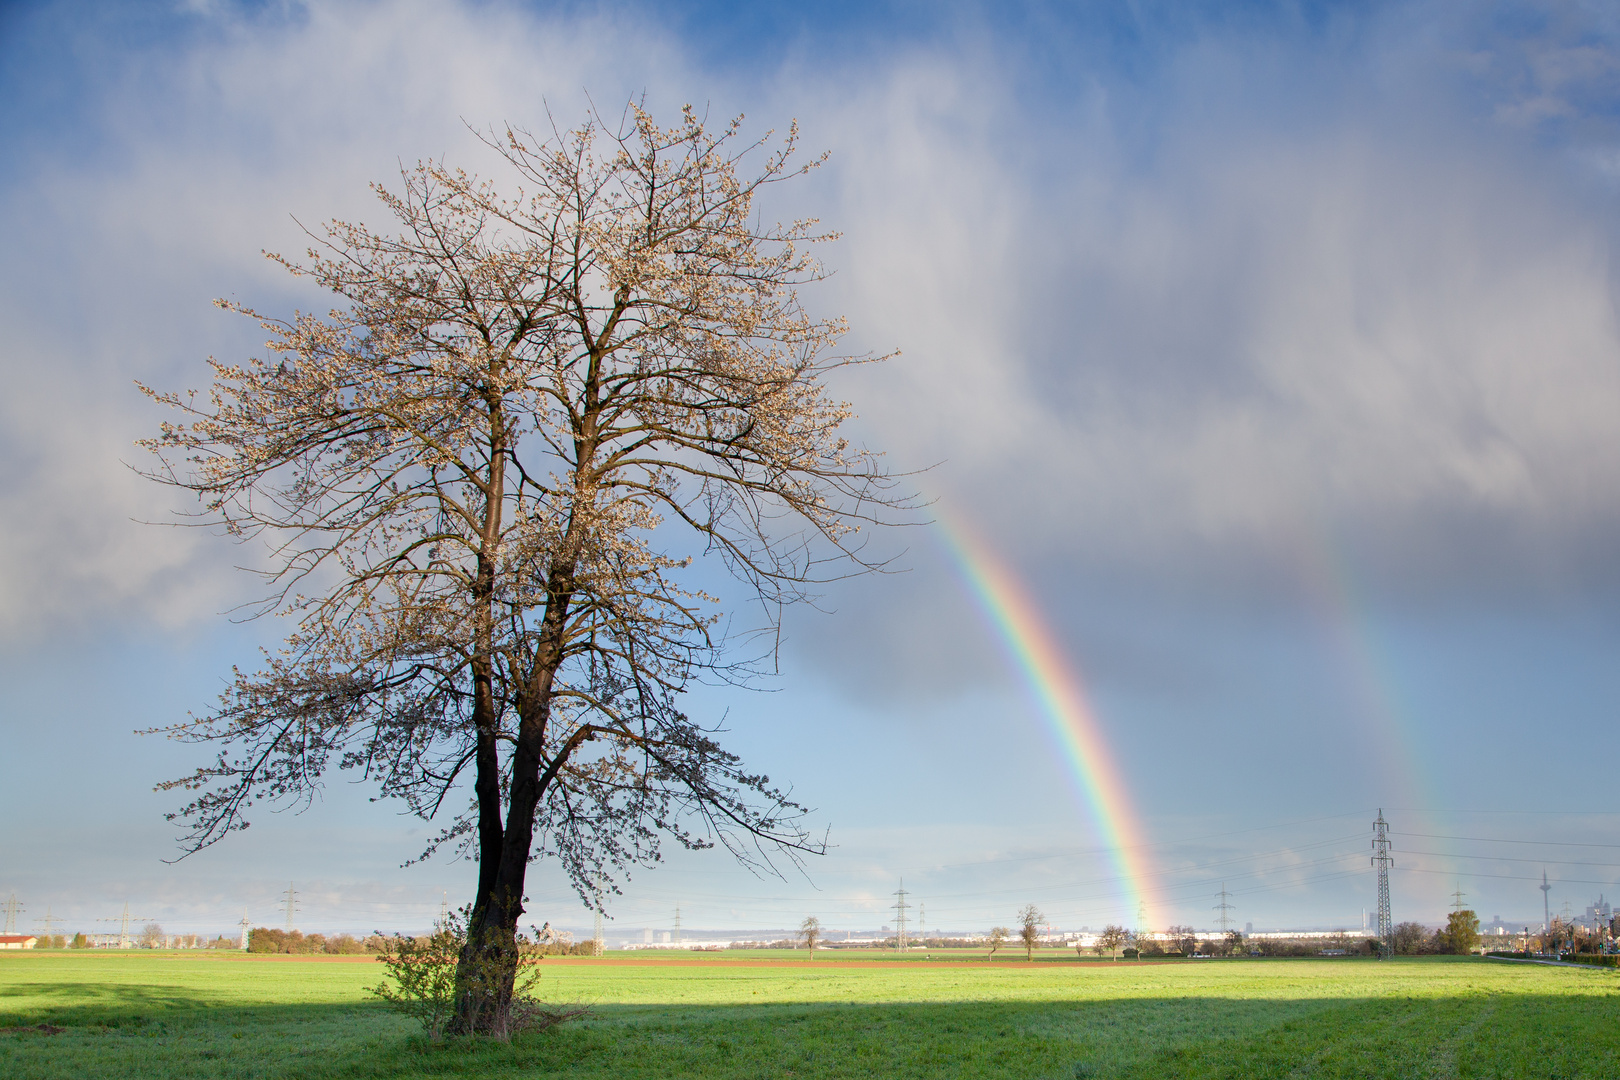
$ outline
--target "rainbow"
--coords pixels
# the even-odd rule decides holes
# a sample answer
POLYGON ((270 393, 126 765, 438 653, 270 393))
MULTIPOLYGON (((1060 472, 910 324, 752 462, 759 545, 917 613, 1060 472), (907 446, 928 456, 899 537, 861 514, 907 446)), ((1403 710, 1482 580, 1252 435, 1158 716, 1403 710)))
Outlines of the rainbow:
POLYGON ((1404 709, 1400 681, 1364 607, 1351 565, 1326 528, 1314 519, 1305 519, 1296 526, 1291 547, 1310 601, 1329 640, 1358 715, 1366 724, 1357 735, 1377 745, 1384 774, 1368 779, 1379 786, 1378 797, 1386 805, 1403 801, 1410 807, 1439 805, 1421 767, 1411 715, 1404 709))
POLYGON ((946 547, 1011 659, 1028 685, 1073 776, 1079 795, 1110 858, 1123 889, 1123 925, 1146 925, 1147 898, 1143 883, 1150 877, 1139 827, 1125 790, 1122 774, 1113 760, 1076 674, 1066 661, 1038 609, 1017 578, 963 522, 947 520, 936 505, 935 514, 946 547))

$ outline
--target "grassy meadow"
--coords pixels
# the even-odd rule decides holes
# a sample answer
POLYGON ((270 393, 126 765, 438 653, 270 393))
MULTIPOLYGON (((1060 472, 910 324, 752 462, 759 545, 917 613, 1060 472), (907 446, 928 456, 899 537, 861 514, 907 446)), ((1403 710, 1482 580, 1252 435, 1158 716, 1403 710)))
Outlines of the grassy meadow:
POLYGON ((781 951, 748 957, 662 959, 635 964, 552 958, 544 962, 544 997, 593 1006, 589 1020, 503 1044, 427 1043, 412 1023, 383 1009, 364 990, 383 975, 380 965, 341 958, 263 958, 231 953, 0 953, 0 1077, 24 1078, 381 1077, 888 1077, 1039 1078, 1474 1077, 1595 1078, 1620 1076, 1620 973, 1461 958, 1185 961, 1105 964, 1018 960, 852 964, 849 953, 784 963, 781 951))

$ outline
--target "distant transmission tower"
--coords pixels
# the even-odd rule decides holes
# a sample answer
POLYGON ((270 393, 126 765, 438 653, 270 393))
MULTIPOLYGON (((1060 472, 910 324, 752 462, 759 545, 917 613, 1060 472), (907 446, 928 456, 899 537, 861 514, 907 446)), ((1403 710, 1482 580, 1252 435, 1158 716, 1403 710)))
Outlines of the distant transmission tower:
POLYGON ((1549 893, 1551 887, 1547 880, 1546 872, 1544 870, 1543 877, 1543 881, 1539 888, 1544 894, 1544 919, 1543 932, 1550 930, 1550 920, 1549 893))
POLYGON ((907 941, 907 917, 906 913, 910 906, 906 901, 907 891, 903 888, 903 877, 900 881, 900 887, 895 893, 897 901, 894 907, 897 914, 897 950, 901 951, 905 950, 907 941))
POLYGON ((681 943, 681 913, 679 905, 676 905, 675 911, 673 933, 673 940, 675 944, 681 943))
POLYGON ((1457 882, 1458 887, 1452 894, 1454 898, 1451 908, 1455 911, 1464 910, 1466 906, 1463 901, 1464 892, 1460 888, 1460 882, 1457 882))
POLYGON ((5 904, 5 911, 4 934, 16 934, 16 927, 17 915, 25 909, 18 901, 14 891, 8 898, 5 904))
POLYGON ((50 907, 48 906, 46 915, 41 919, 36 919, 35 923, 42 926, 42 931, 45 936, 49 937, 55 935, 59 927, 56 925, 62 921, 52 916, 50 907))
POLYGON ((1394 864, 1390 852, 1391 843, 1388 832, 1388 822, 1384 819, 1381 808, 1374 823, 1372 845, 1374 852, 1371 861, 1378 871, 1378 932, 1381 959, 1392 958, 1395 950, 1394 929, 1392 921, 1389 882, 1389 869, 1394 864))
POLYGON ((599 874, 595 881, 593 910, 594 920, 592 956, 601 957, 604 952, 604 935, 603 916, 601 900, 601 878, 599 874))
POLYGON ((920 901, 918 905, 918 912, 917 925, 919 933, 926 939, 927 935, 926 918, 926 909, 925 902, 920 901))
POLYGON ((447 891, 441 890, 441 902, 437 926, 441 928, 447 926, 449 913, 448 904, 447 891))
POLYGON ((129 948, 131 944, 129 929, 132 922, 139 921, 148 921, 143 917, 132 917, 129 911, 129 906, 126 900, 120 917, 107 919, 98 919, 98 921, 119 923, 119 939, 118 948, 123 949, 129 948))
POLYGON ((285 909, 285 927, 288 932, 292 931, 295 913, 298 909, 296 902, 296 892, 291 881, 286 892, 285 909))
POLYGON ((1227 913, 1236 907, 1228 902, 1230 895, 1226 889, 1223 881, 1222 887, 1218 895, 1220 902, 1212 908, 1220 912, 1217 922, 1224 936, 1230 929, 1233 921, 1227 913))

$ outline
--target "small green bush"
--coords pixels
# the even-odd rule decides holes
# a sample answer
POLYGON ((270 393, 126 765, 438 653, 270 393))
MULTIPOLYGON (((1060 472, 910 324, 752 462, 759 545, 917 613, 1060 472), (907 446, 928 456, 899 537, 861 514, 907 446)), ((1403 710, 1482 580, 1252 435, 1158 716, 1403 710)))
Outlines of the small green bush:
POLYGON ((473 1016, 467 1023, 473 1033, 488 1035, 504 1043, 523 1029, 541 1030, 586 1014, 586 1007, 549 1008, 541 1004, 535 993, 540 977, 538 966, 544 955, 543 948, 519 933, 516 937, 516 949, 477 963, 464 983, 458 979, 458 966, 466 946, 470 907, 464 907, 436 925, 431 936, 416 938, 394 935, 377 958, 386 968, 394 984, 384 982, 369 989, 396 1010, 421 1022, 430 1040, 439 1042, 456 1019, 458 994, 465 992, 475 1001, 490 1002, 488 1015, 473 1016), (509 981, 514 987, 509 999, 500 989, 509 981))

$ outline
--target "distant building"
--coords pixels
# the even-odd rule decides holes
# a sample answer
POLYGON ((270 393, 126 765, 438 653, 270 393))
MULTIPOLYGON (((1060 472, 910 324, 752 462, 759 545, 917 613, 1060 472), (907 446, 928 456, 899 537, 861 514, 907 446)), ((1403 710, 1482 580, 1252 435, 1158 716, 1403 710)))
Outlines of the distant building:
POLYGON ((1613 916, 1612 907, 1600 893, 1599 899, 1587 907, 1581 922, 1584 926, 1594 930, 1600 930, 1610 923, 1613 916))
POLYGON ((0 938, 0 949, 29 949, 34 948, 38 939, 35 935, 3 934, 0 938))

